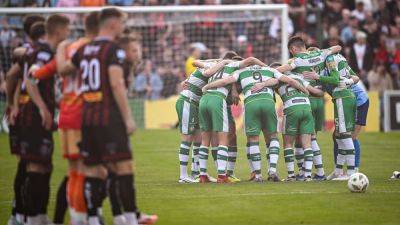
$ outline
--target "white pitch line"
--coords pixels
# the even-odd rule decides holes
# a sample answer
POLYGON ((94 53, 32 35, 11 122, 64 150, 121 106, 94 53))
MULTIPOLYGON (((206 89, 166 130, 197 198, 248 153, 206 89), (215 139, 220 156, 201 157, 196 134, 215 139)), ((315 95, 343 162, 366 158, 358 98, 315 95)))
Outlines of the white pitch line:
MULTIPOLYGON (((348 191, 340 191, 342 192, 336 191, 337 192, 331 191, 298 191, 294 191, 292 192, 267 192, 245 193, 230 194, 214 195, 195 195, 173 196, 165 196, 161 197, 152 195, 148 197, 149 196, 142 196, 138 198, 141 199, 153 199, 154 197, 168 199, 197 199, 220 198, 237 197, 248 196, 266 196, 289 195, 298 195, 321 194, 339 194, 348 193, 348 191)), ((393 191, 367 191, 367 194, 385 193, 386 194, 399 194, 400 190, 395 190, 393 191)), ((5 201, 0 201, 0 205, 6 205, 11 204, 12 200, 3 200, 5 201)), ((51 198, 50 201, 55 201, 55 198, 51 198)), ((356 192, 355 195, 357 194, 356 192)))

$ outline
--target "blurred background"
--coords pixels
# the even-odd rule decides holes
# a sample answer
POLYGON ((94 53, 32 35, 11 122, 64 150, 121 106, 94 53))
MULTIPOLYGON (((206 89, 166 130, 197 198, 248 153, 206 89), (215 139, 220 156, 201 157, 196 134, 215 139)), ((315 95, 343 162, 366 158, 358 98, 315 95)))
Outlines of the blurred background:
MULTIPOLYGON (((175 126, 170 122, 159 122, 155 127, 147 125, 149 118, 159 117, 160 113, 157 109, 164 107, 173 107, 174 98, 180 91, 180 84, 195 68, 190 64, 194 59, 216 58, 228 50, 234 50, 244 57, 254 56, 268 63, 281 60, 281 12, 249 12, 244 10, 239 12, 209 12, 130 14, 127 23, 127 32, 142 42, 142 62, 132 71, 134 79, 129 88, 129 94, 139 126, 147 128, 167 128, 175 126), (153 116, 145 116, 156 111, 153 116)), ((306 41, 308 46, 317 46, 323 48, 338 44, 343 47, 343 52, 352 68, 360 77, 366 89, 376 97, 378 125, 373 130, 382 130, 382 113, 378 113, 384 90, 400 89, 400 0, 291 0, 140 0, 0 0, 0 7, 43 7, 106 6, 209 5, 238 4, 287 4, 289 8, 289 20, 286 25, 288 36, 301 35, 306 41)), ((22 31, 22 15, 0 15, 0 113, 3 114, 5 102, 5 86, 4 77, 11 64, 11 50, 22 44, 26 38, 22 31)), ((73 38, 83 35, 81 14, 70 14, 69 16, 73 22, 73 38)), ((240 116, 240 108, 236 108, 236 116, 240 116)), ((327 130, 331 125, 327 120, 327 130)))

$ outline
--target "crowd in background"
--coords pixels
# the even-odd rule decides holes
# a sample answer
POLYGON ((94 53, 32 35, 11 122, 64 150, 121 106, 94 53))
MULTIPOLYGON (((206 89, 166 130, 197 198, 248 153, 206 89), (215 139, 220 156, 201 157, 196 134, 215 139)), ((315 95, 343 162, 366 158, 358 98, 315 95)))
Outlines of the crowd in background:
MULTIPOLYGON (((380 92, 390 89, 400 89, 400 0, 309 0, 184 0, 24 0, 2 0, 0 4, 7 7, 56 7, 116 5, 120 6, 163 5, 188 5, 192 4, 211 5, 215 4, 282 3, 288 4, 290 20, 287 25, 289 35, 297 34, 303 36, 309 46, 317 46, 324 48, 338 44, 344 47, 342 54, 346 56, 351 66, 360 77, 367 89, 380 92)), ((264 21, 257 20, 245 22, 192 22, 171 25, 167 20, 166 15, 160 13, 147 16, 142 15, 137 17, 131 15, 132 23, 137 24, 146 20, 147 25, 142 27, 134 26, 131 31, 141 40, 143 48, 143 62, 137 68, 135 72, 135 79, 130 88, 132 97, 139 97, 153 100, 170 96, 179 92, 180 83, 194 68, 190 65, 193 60, 202 58, 217 57, 223 52, 229 49, 236 51, 244 57, 254 56, 269 63, 280 59, 280 24, 279 15, 264 21)), ((11 63, 11 50, 23 42, 25 37, 20 36, 21 16, 0 16, 0 97, 4 98, 4 75, 11 63)), ((201 17, 212 18, 217 18, 216 13, 204 13, 201 17)))

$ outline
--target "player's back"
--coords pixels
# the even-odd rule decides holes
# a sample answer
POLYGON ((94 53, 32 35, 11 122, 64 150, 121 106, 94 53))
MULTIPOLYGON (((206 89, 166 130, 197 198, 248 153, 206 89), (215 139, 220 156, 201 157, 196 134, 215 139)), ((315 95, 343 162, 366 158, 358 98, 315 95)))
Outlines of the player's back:
MULTIPOLYGON (((32 44, 31 47, 27 48, 27 51, 20 63, 23 64, 23 77, 21 85, 21 91, 19 100, 21 121, 20 119, 19 122, 25 125, 30 125, 34 122, 39 118, 40 123, 40 119, 39 110, 33 102, 27 91, 26 86, 26 82, 31 82, 28 80, 32 78, 29 77, 28 69, 34 64, 41 66, 47 63, 53 58, 54 54, 50 47, 46 42, 39 41, 32 44)), ((37 80, 37 84, 40 94, 50 113, 54 116, 55 106, 54 77, 51 77, 46 79, 41 80, 37 80)))
MULTIPOLYGON (((278 92, 284 104, 284 112, 292 110, 290 109, 295 109, 300 107, 304 107, 304 105, 310 105, 310 102, 308 96, 304 93, 286 83, 280 82, 278 90, 278 92)), ((288 72, 290 73, 286 73, 287 76, 297 81, 302 85, 305 87, 309 85, 309 82, 304 79, 302 75, 294 73, 288 72)))
MULTIPOLYGON (((80 129, 81 123, 81 111, 83 103, 81 96, 81 80, 79 76, 66 76, 62 78, 62 96, 60 104, 59 127, 67 129, 80 129)), ((73 42, 67 47, 66 52, 67 58, 71 59, 73 55, 77 52, 79 48, 86 44, 90 42, 90 39, 83 37, 73 42)))
POLYGON ((237 79, 240 84, 243 91, 244 97, 245 95, 245 100, 250 97, 252 96, 263 95, 267 94, 268 96, 269 97, 273 98, 273 90, 270 88, 268 86, 256 93, 252 92, 252 87, 257 83, 265 81, 274 77, 274 75, 275 69, 268 67, 263 67, 255 65, 254 66, 250 66, 240 70, 236 71, 233 75, 238 77, 237 79))
POLYGON ((325 62, 326 58, 329 54, 329 50, 325 49, 321 50, 314 51, 306 52, 305 52, 297 54, 289 61, 289 65, 290 63, 294 69, 291 71, 293 72, 301 74, 303 72, 307 71, 311 71, 313 70, 320 75, 322 74, 326 67, 325 62))
POLYGON ((117 46, 117 44, 103 37, 99 37, 80 48, 73 57, 72 61, 75 66, 80 69, 81 89, 84 102, 83 109, 83 124, 87 126, 109 126, 112 122, 123 123, 122 117, 115 101, 112 91, 109 78, 109 67, 114 65, 122 67, 123 62, 125 58, 125 52, 117 46))

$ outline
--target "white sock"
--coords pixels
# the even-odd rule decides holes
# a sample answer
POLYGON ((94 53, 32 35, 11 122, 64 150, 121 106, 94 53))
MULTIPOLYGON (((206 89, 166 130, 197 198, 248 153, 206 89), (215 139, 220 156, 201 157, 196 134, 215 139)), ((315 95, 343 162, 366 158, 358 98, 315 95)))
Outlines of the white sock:
POLYGON ((316 139, 312 139, 311 144, 313 152, 313 160, 314 166, 316 169, 316 173, 318 176, 322 176, 324 175, 324 171, 322 157, 321 153, 320 148, 316 139))
POLYGON ((182 141, 180 147, 179 153, 180 171, 180 177, 181 179, 187 177, 188 177, 187 171, 187 167, 189 159, 190 143, 188 142, 182 141))
POLYGON ((89 216, 88 221, 88 225, 100 225, 100 222, 98 216, 89 216))
POLYGON ((199 151, 200 145, 196 144, 193 144, 192 153, 192 164, 191 171, 192 169, 192 174, 197 174, 198 176, 199 172, 199 168, 200 170, 199 163, 199 151))
POLYGON ((124 215, 126 219, 127 223, 125 224, 130 225, 138 225, 138 222, 137 218, 136 213, 131 213, 132 212, 128 213, 124 213, 124 215))
POLYGON ((336 141, 338 145, 338 153, 337 157, 335 170, 335 174, 339 175, 343 174, 343 167, 346 161, 346 153, 345 146, 346 146, 344 142, 342 141, 345 139, 336 139, 336 141))
POLYGON ((117 215, 119 216, 115 216, 113 219, 113 224, 116 225, 126 225, 127 223, 126 217, 123 215, 117 215))
POLYGON ((229 146, 228 149, 228 162, 227 167, 228 175, 233 174, 234 172, 237 156, 237 146, 229 146))
POLYGON ((287 170, 289 178, 290 177, 294 176, 294 152, 292 148, 285 148, 284 151, 284 157, 287 170))
POLYGON ((41 220, 40 222, 40 217, 38 216, 29 216, 27 217, 27 221, 26 225, 42 225, 41 220))
POLYGON ((257 175, 261 175, 261 156, 259 147, 259 143, 257 142, 250 142, 249 145, 249 150, 252 166, 253 170, 256 174, 256 175, 257 179, 259 176, 257 176, 257 175))
POLYGON ((279 155, 279 148, 280 148, 278 139, 274 138, 272 139, 271 139, 269 147, 269 158, 270 156, 269 165, 269 172, 272 173, 276 173, 276 171, 279 155))
POLYGON ((16 218, 17 222, 22 223, 24 223, 25 218, 26 217, 22 214, 17 213, 15 217, 15 220, 16 218))
POLYGON ((207 175, 207 165, 209 150, 207 146, 205 146, 201 145, 199 151, 199 159, 200 171, 200 175, 207 175))
POLYGON ((300 176, 303 175, 304 175, 304 151, 302 147, 295 147, 295 157, 297 162, 298 170, 300 172, 298 172, 300 176))
POLYGON ((218 168, 217 160, 218 154, 218 146, 214 147, 211 147, 211 151, 215 167, 218 168))
POLYGON ((218 153, 217 161, 218 175, 226 175, 227 164, 228 156, 228 148, 227 146, 219 145, 217 155, 218 153))
POLYGON ((306 148, 308 149, 304 149, 304 175, 305 177, 309 177, 311 176, 311 172, 313 163, 313 150, 310 148, 306 148))
POLYGON ((252 173, 253 171, 254 173, 254 168, 252 162, 250 154, 250 148, 247 143, 246 150, 247 156, 249 165, 252 173))

